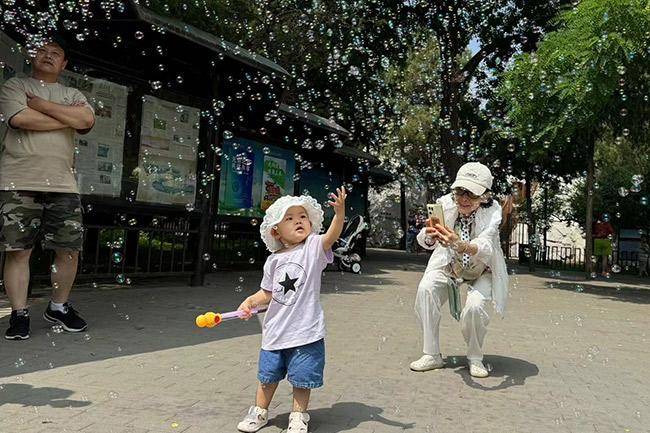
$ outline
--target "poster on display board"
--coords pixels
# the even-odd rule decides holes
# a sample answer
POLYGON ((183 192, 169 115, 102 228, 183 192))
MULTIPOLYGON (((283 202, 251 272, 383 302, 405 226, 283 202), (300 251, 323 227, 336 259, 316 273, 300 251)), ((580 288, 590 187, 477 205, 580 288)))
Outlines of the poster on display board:
POLYGON ((27 58, 20 49, 17 43, 3 32, 0 32, 0 85, 9 79, 15 76, 23 77, 29 75, 32 66, 27 62, 27 58))
POLYGON ((366 218, 367 206, 366 193, 367 195, 367 187, 363 184, 359 182, 350 184, 352 185, 352 190, 348 192, 346 203, 346 215, 351 216, 360 215, 366 218))
MULTIPOLYGON (((0 86, 3 85, 6 81, 15 76, 21 77, 28 76, 31 70, 31 65, 27 62, 27 58, 21 51, 17 43, 3 32, 0 32, 0 86)), ((0 137, 4 137, 6 125, 4 118, 0 122, 0 137)))
POLYGON ((265 211, 277 198, 294 192, 294 185, 295 161, 293 152, 252 140, 235 137, 223 141, 218 213, 222 215, 229 215, 255 217, 263 217, 265 211))
POLYGON ((75 165, 80 194, 88 194, 119 197, 121 192, 121 185, 123 166, 123 154, 128 92, 127 87, 106 80, 87 77, 73 72, 63 71, 60 81, 65 86, 76 88, 82 92, 95 110, 95 124, 90 132, 84 135, 75 135, 75 165))
POLYGON ((335 171, 322 167, 315 166, 315 167, 305 170, 301 173, 299 193, 309 195, 315 198, 321 205, 324 211, 324 220, 327 226, 333 217, 334 213, 332 208, 326 205, 328 201, 328 193, 336 191, 336 188, 342 186, 342 178, 341 174, 335 171))
MULTIPOLYGON (((315 198, 322 205, 324 212, 324 218, 327 226, 333 217, 334 213, 332 208, 326 205, 329 193, 336 193, 336 188, 343 186, 343 177, 341 173, 330 169, 323 165, 303 171, 301 174, 300 185, 300 193, 309 195, 315 198)), ((360 182, 345 182, 348 187, 346 205, 346 217, 352 217, 358 214, 365 217, 366 207, 366 203, 364 187, 360 182), (352 189, 348 189, 351 185, 352 189)))
POLYGON ((200 111, 198 108, 181 105, 147 95, 143 99, 141 136, 137 171, 139 179, 136 200, 144 202, 160 204, 194 205, 196 193, 196 184, 197 150, 199 142, 200 111))

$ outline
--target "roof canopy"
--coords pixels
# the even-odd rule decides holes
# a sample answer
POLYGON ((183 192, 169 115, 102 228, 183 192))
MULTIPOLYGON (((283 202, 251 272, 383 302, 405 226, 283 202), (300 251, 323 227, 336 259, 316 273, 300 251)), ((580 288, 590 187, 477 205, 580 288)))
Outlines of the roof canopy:
POLYGON ((210 49, 223 54, 257 69, 276 74, 280 77, 290 77, 290 73, 279 65, 264 57, 251 52, 195 27, 173 18, 160 15, 140 5, 138 0, 130 0, 130 3, 136 14, 138 19, 163 28, 170 32, 210 49))
POLYGON ((306 123, 329 131, 341 135, 345 138, 351 138, 352 134, 346 129, 331 120, 306 111, 299 108, 282 103, 279 108, 280 111, 296 119, 306 123))
POLYGON ((355 147, 349 146, 343 146, 343 147, 335 149, 333 153, 355 159, 360 160, 366 160, 373 166, 379 165, 381 161, 376 157, 359 149, 355 147))

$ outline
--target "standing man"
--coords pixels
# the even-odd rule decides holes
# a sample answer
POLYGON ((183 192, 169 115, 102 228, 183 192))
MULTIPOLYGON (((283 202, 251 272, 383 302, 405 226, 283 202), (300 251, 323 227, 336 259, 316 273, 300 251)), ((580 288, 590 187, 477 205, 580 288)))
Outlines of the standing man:
POLYGON ((29 338, 30 324, 27 298, 30 275, 29 261, 34 244, 39 238, 44 249, 54 250, 55 256, 51 269, 52 297, 44 313, 45 320, 61 325, 67 332, 83 332, 88 326, 67 300, 76 275, 79 252, 82 247, 83 234, 81 201, 74 173, 74 135, 88 133, 95 123, 94 110, 79 90, 61 85, 57 80, 67 64, 66 54, 62 43, 53 40, 38 49, 32 60, 32 76, 28 78, 11 78, 0 89, 0 116, 7 121, 7 131, 0 144, 0 251, 5 251, 4 283, 12 309, 10 325, 5 334, 5 339, 22 340, 29 338))

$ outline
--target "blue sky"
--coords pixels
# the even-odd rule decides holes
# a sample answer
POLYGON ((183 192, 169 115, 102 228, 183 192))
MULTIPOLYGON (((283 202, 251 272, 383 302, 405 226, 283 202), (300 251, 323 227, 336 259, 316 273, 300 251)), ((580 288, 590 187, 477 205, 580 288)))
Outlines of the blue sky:
POLYGON ((479 51, 480 47, 480 45, 477 39, 472 39, 469 44, 469 47, 473 54, 474 54, 479 51))

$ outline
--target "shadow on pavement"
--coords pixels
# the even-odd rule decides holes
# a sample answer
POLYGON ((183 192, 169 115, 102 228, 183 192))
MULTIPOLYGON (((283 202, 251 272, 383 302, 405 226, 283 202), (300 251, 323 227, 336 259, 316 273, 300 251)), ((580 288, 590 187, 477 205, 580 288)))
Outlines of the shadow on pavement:
MULTIPOLYGON (((402 423, 388 419, 381 415, 384 410, 379 407, 371 406, 358 402, 337 402, 329 408, 320 408, 309 410, 311 420, 309 424, 310 430, 319 433, 335 433, 352 429, 358 427, 361 423, 368 422, 373 422, 405 430, 413 428, 416 423, 402 423)), ((269 421, 269 425, 273 425, 284 430, 288 423, 289 413, 283 413, 278 415, 269 421)))
MULTIPOLYGON (((453 357, 455 361, 451 364, 449 368, 456 368, 455 373, 461 376, 466 385, 473 388, 485 391, 492 391, 501 390, 515 386, 520 386, 524 385, 527 378, 538 375, 539 370, 536 365, 524 360, 508 357, 496 355, 486 355, 483 361, 486 366, 491 365, 492 367, 489 378, 485 379, 477 379, 470 376, 467 366, 467 361, 465 357, 453 357), (501 378, 501 382, 493 386, 486 386, 481 382, 491 380, 495 378, 501 378)), ((448 356, 446 362, 449 366, 449 358, 453 358, 448 356)))
MULTIPOLYGON (((170 286, 174 282, 161 282, 159 287, 146 286, 111 289, 73 289, 71 298, 80 314, 89 324, 87 332, 77 333, 57 333, 42 317, 50 293, 46 290, 44 299, 37 301, 30 298, 31 338, 24 341, 9 341, 0 338, 0 377, 8 377, 48 369, 139 354, 208 343, 261 333, 261 327, 257 319, 246 322, 227 322, 215 329, 198 329, 195 324, 195 317, 207 311, 228 311, 236 308, 249 293, 236 291, 239 274, 221 274, 208 285, 202 287, 170 286), (19 365, 14 364, 20 359, 19 365)), ((0 333, 4 333, 9 321, 9 316, 0 319, 0 333)), ((246 280, 252 285, 254 280, 249 272, 246 280)))
MULTIPOLYGON (((0 377, 7 377, 60 367, 170 349, 216 342, 261 333, 260 320, 226 322, 214 329, 200 329, 195 326, 195 317, 207 311, 223 312, 236 309, 245 297, 257 291, 262 275, 260 270, 223 272, 208 274, 203 287, 189 287, 172 279, 157 282, 149 280, 140 285, 122 287, 74 288, 71 298, 80 314, 89 324, 88 331, 76 334, 56 333, 42 317, 50 293, 49 289, 39 291, 30 299, 31 339, 23 341, 10 341, 0 338, 0 377)), ((365 260, 363 274, 357 275, 347 272, 326 272, 323 278, 322 293, 360 293, 382 289, 382 285, 396 282, 400 277, 392 273, 412 261, 412 257, 398 251, 373 252, 370 260, 365 260)), ((9 316, 0 318, 0 335, 8 326, 9 316)))
POLYGON ((591 294, 611 300, 641 304, 650 304, 650 290, 636 287, 626 286, 616 286, 616 287, 591 284, 580 282, 568 283, 570 282, 546 281, 544 284, 546 288, 552 289, 556 289, 581 293, 591 294))
POLYGON ((6 384, 0 384, 0 407, 4 404, 18 404, 26 407, 33 406, 37 407, 50 406, 54 408, 66 408, 71 407, 75 408, 88 406, 92 403, 90 401, 70 400, 66 398, 73 394, 73 391, 60 388, 48 387, 34 387, 28 384, 14 383, 8 383, 6 384))

